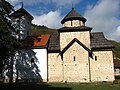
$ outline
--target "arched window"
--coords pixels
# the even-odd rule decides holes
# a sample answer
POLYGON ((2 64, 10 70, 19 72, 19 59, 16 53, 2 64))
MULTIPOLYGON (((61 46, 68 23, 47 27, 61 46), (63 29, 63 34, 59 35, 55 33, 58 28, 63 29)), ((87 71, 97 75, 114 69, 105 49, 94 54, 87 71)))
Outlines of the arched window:
POLYGON ((31 63, 34 63, 34 58, 31 58, 31 63))
POLYGON ((97 56, 95 56, 95 61, 97 61, 97 56))

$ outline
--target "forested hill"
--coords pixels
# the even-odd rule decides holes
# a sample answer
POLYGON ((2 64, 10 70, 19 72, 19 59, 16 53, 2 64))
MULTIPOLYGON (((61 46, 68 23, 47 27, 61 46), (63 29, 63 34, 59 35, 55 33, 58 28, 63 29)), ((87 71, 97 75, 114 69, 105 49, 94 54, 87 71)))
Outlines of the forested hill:
POLYGON ((32 34, 35 35, 50 34, 56 32, 58 31, 55 29, 48 28, 48 27, 43 25, 43 26, 32 24, 32 34))
POLYGON ((116 56, 116 57, 120 58, 120 42, 115 41, 111 41, 110 39, 110 42, 115 46, 114 51, 114 52, 116 56))
MULTIPOLYGON (((48 28, 48 27, 43 25, 43 26, 32 24, 32 34, 35 35, 49 34, 56 32, 58 31, 55 29, 48 28)), ((120 59, 120 42, 115 41, 111 41, 111 40, 109 41, 115 46, 114 51, 114 52, 117 58, 118 56, 120 59)))

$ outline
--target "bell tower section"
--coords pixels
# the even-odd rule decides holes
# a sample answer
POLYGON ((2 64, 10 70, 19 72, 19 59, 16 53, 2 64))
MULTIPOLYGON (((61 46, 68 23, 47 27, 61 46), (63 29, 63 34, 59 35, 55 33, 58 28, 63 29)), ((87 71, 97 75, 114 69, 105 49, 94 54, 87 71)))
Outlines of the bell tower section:
POLYGON ((93 28, 85 26, 85 23, 87 20, 77 12, 76 11, 73 7, 72 10, 65 16, 61 22, 63 25, 63 27, 59 29, 58 30, 58 31, 60 35, 60 44, 61 50, 64 50, 62 49, 68 45, 68 43, 69 43, 75 38, 76 38, 81 42, 87 47, 90 49, 90 33, 92 29, 93 28))

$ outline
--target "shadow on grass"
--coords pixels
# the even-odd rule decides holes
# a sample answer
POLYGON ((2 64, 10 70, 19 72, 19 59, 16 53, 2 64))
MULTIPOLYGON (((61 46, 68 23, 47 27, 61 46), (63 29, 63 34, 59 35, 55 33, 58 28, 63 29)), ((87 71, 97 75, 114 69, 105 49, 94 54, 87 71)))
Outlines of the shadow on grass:
POLYGON ((4 84, 0 84, 0 90, 26 90, 24 89, 29 90, 70 90, 73 88, 67 87, 53 87, 50 85, 46 83, 11 83, 13 84, 7 83, 2 83, 4 84))

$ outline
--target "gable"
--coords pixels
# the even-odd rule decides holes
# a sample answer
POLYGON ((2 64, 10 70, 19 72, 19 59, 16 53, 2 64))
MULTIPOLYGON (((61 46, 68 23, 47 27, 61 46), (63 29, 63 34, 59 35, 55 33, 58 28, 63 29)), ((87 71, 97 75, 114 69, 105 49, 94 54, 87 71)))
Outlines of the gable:
POLYGON ((76 42, 77 43, 82 47, 88 52, 90 57, 92 57, 92 53, 90 49, 80 42, 78 39, 74 38, 62 51, 60 53, 62 56, 72 45, 76 42))
POLYGON ((72 60, 73 61, 75 56, 76 60, 74 61, 81 60, 86 60, 85 57, 86 59, 89 55, 87 50, 86 50, 80 45, 76 42, 75 42, 64 52, 63 57, 65 61, 66 57, 68 62, 72 60))
POLYGON ((30 16, 31 21, 32 20, 34 19, 32 15, 25 10, 24 8, 21 8, 19 9, 13 13, 12 12, 11 17, 18 18, 22 16, 27 15, 29 18, 30 16))

